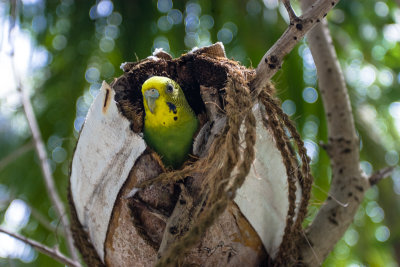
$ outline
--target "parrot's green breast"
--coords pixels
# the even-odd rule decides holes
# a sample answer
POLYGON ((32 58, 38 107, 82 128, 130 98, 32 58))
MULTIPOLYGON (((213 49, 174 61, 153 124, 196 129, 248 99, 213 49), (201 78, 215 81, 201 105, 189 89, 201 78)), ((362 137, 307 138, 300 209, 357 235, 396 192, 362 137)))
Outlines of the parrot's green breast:
POLYGON ((151 128, 145 126, 144 131, 144 138, 147 144, 155 150, 161 157, 163 162, 167 167, 171 167, 175 169, 180 167, 187 158, 191 150, 193 141, 193 136, 197 129, 198 125, 197 117, 193 119, 179 125, 172 127, 159 127, 151 128))
POLYGON ((148 146, 160 155, 162 160, 166 167, 179 168, 188 157, 192 147, 193 141, 193 137, 198 128, 198 119, 188 103, 182 90, 176 82, 166 77, 154 76, 145 81, 142 87, 143 101, 145 111, 144 126, 144 138, 148 146))

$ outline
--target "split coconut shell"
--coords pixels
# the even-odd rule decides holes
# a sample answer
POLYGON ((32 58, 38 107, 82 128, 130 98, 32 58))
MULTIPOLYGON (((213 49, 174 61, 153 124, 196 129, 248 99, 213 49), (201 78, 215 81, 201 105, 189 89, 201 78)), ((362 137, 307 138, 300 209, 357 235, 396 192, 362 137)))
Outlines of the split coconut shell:
POLYGON ((268 85, 259 96, 252 95, 251 83, 256 71, 244 67, 235 61, 227 59, 221 42, 211 46, 194 50, 176 59, 159 49, 153 55, 139 62, 122 64, 124 74, 109 85, 104 82, 88 113, 79 138, 72 162, 69 192, 73 234, 77 246, 88 266, 151 266, 155 265, 238 266, 292 265, 297 261, 296 244, 301 232, 301 225, 306 213, 312 179, 309 173, 308 160, 301 140, 295 129, 274 98, 272 86, 268 85), (145 145, 142 135, 144 112, 141 91, 142 83, 152 76, 165 76, 174 80, 181 86, 189 103, 201 122, 201 127, 194 140, 193 157, 179 170, 166 170, 157 154, 145 145), (290 141, 287 131, 295 141, 290 141), (297 154, 302 161, 297 161, 297 154))

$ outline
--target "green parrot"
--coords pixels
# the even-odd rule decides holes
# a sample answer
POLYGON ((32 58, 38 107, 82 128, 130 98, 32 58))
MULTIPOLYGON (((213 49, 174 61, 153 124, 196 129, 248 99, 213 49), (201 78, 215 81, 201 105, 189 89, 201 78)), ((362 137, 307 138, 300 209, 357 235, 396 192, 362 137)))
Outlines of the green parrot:
POLYGON ((189 105, 181 88, 175 81, 166 77, 154 76, 144 82, 142 86, 143 102, 145 111, 144 126, 144 139, 148 145, 160 155, 163 162, 166 167, 171 167, 175 169, 179 168, 187 158, 191 150, 193 141, 193 137, 198 128, 199 123, 197 117, 189 105))

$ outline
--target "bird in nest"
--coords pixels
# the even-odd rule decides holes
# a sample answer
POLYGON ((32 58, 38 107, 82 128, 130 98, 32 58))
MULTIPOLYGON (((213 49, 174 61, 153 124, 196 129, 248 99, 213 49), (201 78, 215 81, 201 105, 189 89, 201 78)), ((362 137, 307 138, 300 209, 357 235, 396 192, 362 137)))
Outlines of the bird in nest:
POLYGON ((167 77, 153 76, 145 81, 142 86, 143 102, 145 111, 144 124, 144 139, 148 145, 160 155, 163 162, 166 167, 171 167, 175 169, 179 168, 187 158, 191 150, 193 142, 193 137, 197 130, 199 125, 198 119, 194 112, 188 103, 181 87, 173 80, 167 77))

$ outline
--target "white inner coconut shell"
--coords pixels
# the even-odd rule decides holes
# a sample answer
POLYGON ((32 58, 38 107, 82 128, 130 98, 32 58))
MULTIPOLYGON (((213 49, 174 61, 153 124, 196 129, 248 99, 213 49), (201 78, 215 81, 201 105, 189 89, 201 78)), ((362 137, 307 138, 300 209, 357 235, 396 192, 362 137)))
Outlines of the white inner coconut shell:
POLYGON ((115 200, 136 160, 146 148, 144 140, 130 129, 130 122, 119 111, 114 99, 115 91, 104 81, 100 91, 89 110, 79 138, 72 163, 71 186, 72 195, 79 220, 87 232, 100 258, 104 262, 104 244, 107 230, 115 200))
MULTIPOLYGON (((116 92, 104 81, 99 93, 90 108, 77 145, 72 164, 71 183, 72 195, 79 220, 87 232, 101 260, 104 261, 104 243, 113 207, 117 196, 136 160, 146 148, 143 138, 130 129, 130 122, 120 113, 114 98, 116 92)), ((257 104, 253 109, 257 122, 256 129, 257 137, 255 146, 256 152, 256 158, 248 176, 234 199, 241 211, 259 235, 267 251, 272 258, 276 256, 283 237, 289 205, 288 194, 288 183, 286 171, 280 152, 276 146, 272 133, 264 127, 262 120, 262 112, 257 104)), ((297 181, 296 202, 296 208, 301 198, 301 190, 297 181)))
MULTIPOLYGON (((257 233, 271 258, 275 258, 283 238, 289 206, 288 191, 288 183, 286 169, 283 162, 281 154, 277 147, 272 134, 263 124, 261 111, 257 103, 253 109, 256 120, 256 130, 255 159, 248 175, 242 187, 238 189, 234 200, 240 209, 257 233)), ((301 199, 301 189, 298 181, 296 184, 296 208, 301 199)), ((241 128, 241 139, 244 140, 243 131, 241 128)))

